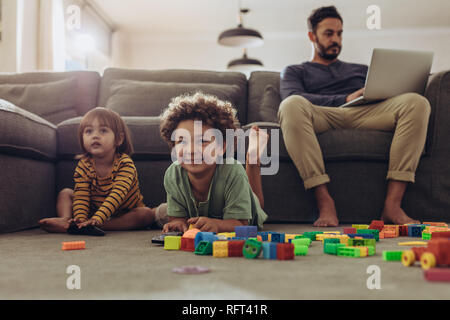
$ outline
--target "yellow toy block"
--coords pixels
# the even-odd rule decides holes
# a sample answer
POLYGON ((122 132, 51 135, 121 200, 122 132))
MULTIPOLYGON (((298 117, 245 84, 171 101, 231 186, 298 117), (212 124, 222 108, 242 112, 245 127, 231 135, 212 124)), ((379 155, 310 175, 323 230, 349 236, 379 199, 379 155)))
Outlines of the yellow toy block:
POLYGON ((228 257, 228 241, 214 241, 213 244, 213 256, 216 257, 228 257))
POLYGON ((285 234, 285 243, 289 243, 289 240, 291 240, 295 239, 296 236, 298 236, 298 234, 285 234))
POLYGON ((398 245, 403 246, 427 246, 428 242, 420 241, 410 241, 408 242, 399 242, 398 245))
POLYGON ((338 235, 342 233, 339 231, 325 231, 322 233, 327 234, 334 234, 338 235))
POLYGON ((181 236, 165 236, 164 239, 164 249, 169 250, 180 250, 181 244, 181 236))
POLYGON ((227 238, 229 238, 236 237, 236 236, 235 232, 223 232, 221 233, 217 233, 217 236, 223 236, 227 238))
POLYGON ((353 223, 352 228, 358 229, 356 230, 361 229, 369 229, 369 225, 365 224, 354 224, 353 223))

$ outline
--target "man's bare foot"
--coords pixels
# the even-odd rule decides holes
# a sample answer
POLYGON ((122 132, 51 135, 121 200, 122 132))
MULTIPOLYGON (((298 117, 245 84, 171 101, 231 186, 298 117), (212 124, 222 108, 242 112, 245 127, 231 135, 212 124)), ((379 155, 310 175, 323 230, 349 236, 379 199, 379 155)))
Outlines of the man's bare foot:
POLYGON ((414 224, 420 224, 420 222, 409 217, 399 205, 393 205, 385 204, 381 217, 384 222, 389 223, 400 225, 413 223, 414 224))
POLYGON ((65 218, 57 217, 53 217, 55 218, 48 218, 42 219, 38 222, 41 229, 51 233, 65 233, 69 227, 69 219, 65 218))
POLYGON ((313 226, 316 227, 337 227, 339 223, 336 210, 333 199, 330 197, 329 199, 320 201, 320 203, 318 203, 319 209, 319 218, 314 222, 313 226))

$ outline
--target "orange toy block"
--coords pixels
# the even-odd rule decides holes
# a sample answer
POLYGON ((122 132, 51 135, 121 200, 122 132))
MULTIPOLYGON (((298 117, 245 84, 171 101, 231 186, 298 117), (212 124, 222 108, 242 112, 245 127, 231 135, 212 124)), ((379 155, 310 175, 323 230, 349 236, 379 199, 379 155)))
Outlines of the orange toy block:
POLYGON ((62 242, 62 250, 76 250, 85 249, 85 241, 74 241, 70 242, 62 242))

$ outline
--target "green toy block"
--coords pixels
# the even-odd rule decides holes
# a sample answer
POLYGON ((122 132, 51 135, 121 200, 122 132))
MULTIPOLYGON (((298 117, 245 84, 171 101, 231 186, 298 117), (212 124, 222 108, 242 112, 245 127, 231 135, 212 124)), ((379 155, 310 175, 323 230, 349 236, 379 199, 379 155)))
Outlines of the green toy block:
POLYGON ((324 246, 324 253, 335 255, 337 255, 338 251, 338 248, 343 247, 345 247, 345 244, 337 243, 325 243, 324 246))
POLYGON ((431 233, 427 232, 422 232, 422 239, 425 240, 431 240, 431 233))
POLYGON ((383 260, 386 261, 399 261, 403 260, 401 258, 403 251, 386 251, 386 250, 382 252, 383 260))
POLYGON ((360 249, 352 247, 342 246, 338 248, 337 253, 338 256, 353 257, 360 257, 360 249))
POLYGON ((254 239, 248 239, 244 244, 243 250, 243 254, 245 258, 252 259, 257 258, 261 252, 262 248, 262 242, 258 241, 254 239))
POLYGON ((296 238, 291 240, 291 243, 294 244, 294 247, 298 245, 305 245, 309 247, 312 241, 308 238, 296 238))
POLYGON ((374 239, 377 241, 379 241, 379 230, 373 229, 357 229, 357 234, 370 234, 374 235, 374 239))
POLYGON ((365 224, 354 224, 353 223, 352 228, 358 229, 356 230, 363 229, 369 229, 369 225, 365 224))
POLYGON ((375 247, 376 245, 376 240, 374 239, 359 239, 349 238, 347 242, 347 245, 350 246, 371 246, 375 247))
POLYGON ((195 249, 194 253, 198 255, 212 255, 213 250, 212 243, 213 242, 205 241, 200 241, 195 249))
POLYGON ((314 231, 310 232, 306 232, 302 234, 304 235, 301 235, 306 238, 310 238, 312 241, 316 241, 316 235, 319 234, 323 234, 323 232, 321 231, 314 231))
POLYGON ((373 256, 376 252, 376 250, 375 246, 367 246, 368 248, 368 254, 369 256, 373 256))
POLYGON ((181 236, 165 236, 164 239, 164 249, 169 250, 180 250, 181 244, 181 236))
POLYGON ((308 251, 308 246, 306 245, 294 245, 294 254, 295 256, 302 255, 302 256, 307 255, 308 251))
POLYGON ((340 243, 340 239, 338 238, 325 238, 323 242, 325 244, 323 245, 330 243, 340 243))

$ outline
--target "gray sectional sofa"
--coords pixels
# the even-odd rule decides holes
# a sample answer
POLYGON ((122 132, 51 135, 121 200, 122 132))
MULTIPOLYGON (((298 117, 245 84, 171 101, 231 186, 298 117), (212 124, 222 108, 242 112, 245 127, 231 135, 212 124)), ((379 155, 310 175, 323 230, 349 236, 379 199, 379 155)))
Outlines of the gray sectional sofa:
MULTIPOLYGON (((101 76, 97 73, 88 71, 55 73, 45 72, 14 74, 0 74, 0 232, 9 232, 37 226, 37 221, 41 218, 55 215, 56 194, 64 187, 73 187, 72 177, 76 162, 73 157, 80 152, 76 134, 82 114, 97 106, 110 108, 120 113, 130 129, 135 149, 134 159, 138 170, 141 189, 147 206, 153 207, 166 200, 163 182, 164 172, 171 162, 169 149, 159 136, 159 114, 173 96, 197 90, 214 94, 233 103, 244 129, 256 123, 263 129, 279 129, 277 122, 277 110, 280 102, 279 89, 279 72, 254 71, 249 78, 240 73, 191 70, 134 70, 110 68, 101 76)), ((335 200, 341 223, 363 223, 379 217, 386 190, 386 173, 392 132, 343 130, 326 132, 318 136, 331 182, 328 188, 335 200)), ((420 220, 449 220, 450 205, 450 70, 431 75, 424 95, 429 99, 432 109, 425 150, 416 174, 416 183, 408 187, 403 206, 407 213, 420 220)), ((280 159, 277 174, 263 176, 265 207, 270 222, 311 222, 318 216, 312 193, 304 190, 303 183, 285 149, 281 131, 278 133, 279 148, 272 148, 269 141, 269 155, 280 159)))

